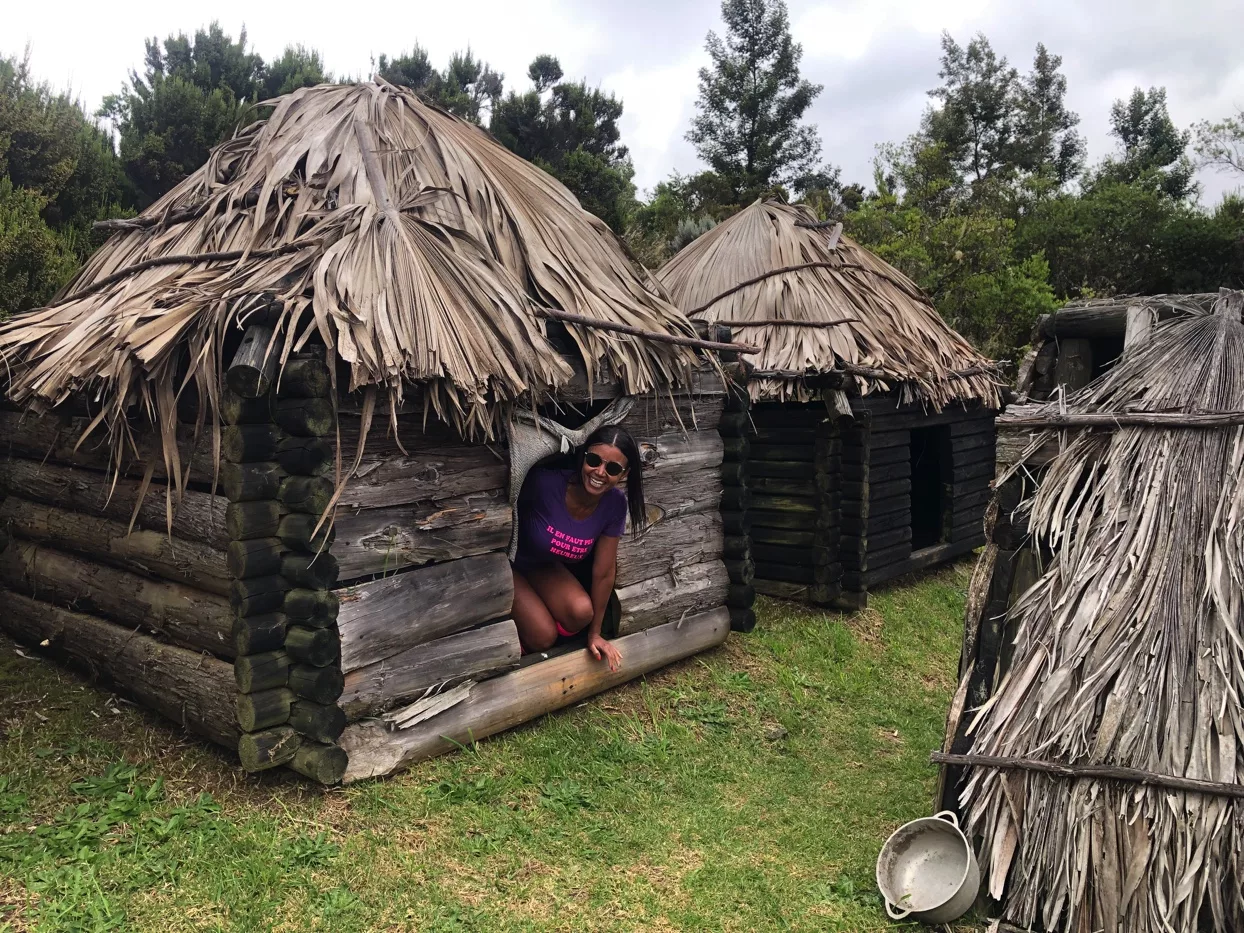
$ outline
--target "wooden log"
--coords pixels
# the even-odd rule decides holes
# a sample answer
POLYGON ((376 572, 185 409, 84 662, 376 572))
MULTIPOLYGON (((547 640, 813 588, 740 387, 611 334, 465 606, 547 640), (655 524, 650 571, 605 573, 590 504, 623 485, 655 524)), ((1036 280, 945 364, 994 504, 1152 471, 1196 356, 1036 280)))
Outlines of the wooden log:
POLYGON ((895 463, 881 465, 877 464, 844 464, 841 474, 843 482, 843 491, 847 493, 846 484, 865 482, 872 484, 878 484, 908 478, 912 475, 911 461, 906 459, 895 463))
POLYGON ((972 540, 957 542, 948 542, 913 552, 910 558, 879 569, 865 572, 844 572, 842 580, 844 587, 854 590, 871 587, 907 574, 917 572, 966 554, 985 543, 983 534, 972 540))
POLYGON ((293 399, 280 399, 274 403, 274 421, 288 434, 299 437, 323 437, 335 433, 336 416, 332 401, 326 398, 295 398, 293 399))
POLYGON ((752 459, 751 446, 747 438, 725 438, 723 442, 723 460, 728 462, 737 461, 746 461, 752 459))
MULTIPOLYGON (((256 538, 231 542, 226 551, 226 565, 228 573, 234 578, 240 580, 255 577, 279 575, 281 571, 282 558, 284 551, 282 541, 278 538, 256 538)), ((226 585, 226 596, 229 589, 226 585)))
POLYGON ((724 463, 720 466, 722 483, 727 486, 736 485, 746 485, 749 477, 748 467, 746 463, 740 462, 724 463))
POLYGON ((429 720, 391 733, 382 723, 367 720, 348 726, 340 741, 349 758, 345 782, 386 774, 414 762, 453 749, 578 702, 594 694, 722 643, 729 633, 729 611, 720 609, 616 639, 615 644, 624 659, 620 671, 610 671, 607 665, 591 659, 585 651, 571 652, 472 686, 468 698, 429 720))
POLYGON ((792 566, 821 567, 839 562, 837 549, 823 546, 793 547, 754 542, 752 546, 752 557, 755 561, 767 564, 786 564, 792 566))
POLYGON ((749 488, 742 486, 724 488, 721 499, 721 510, 726 511, 746 511, 752 501, 749 488))
POLYGON ((841 546, 844 553, 878 552, 886 550, 904 542, 910 542, 912 535, 911 525, 904 525, 893 529, 864 537, 848 535, 843 535, 841 539, 841 546))
POLYGON ((218 489, 229 501, 234 502, 274 499, 278 496, 281 481, 285 474, 278 464, 267 461, 254 463, 241 463, 221 462, 218 480, 218 489))
POLYGON ((238 739, 238 756, 243 769, 252 773, 269 769, 288 762, 292 759, 302 742, 302 737, 286 724, 258 732, 244 733, 238 739))
POLYGON ((125 693, 177 723, 220 744, 231 748, 237 740, 238 732, 234 708, 235 689, 230 664, 194 651, 180 648, 85 613, 71 611, 14 592, 4 593, 4 610, 0 612, 0 629, 22 644, 42 647, 92 676, 101 676, 125 693))
POLYGON ((755 584, 757 592, 773 597, 804 602, 820 606, 829 606, 840 596, 840 588, 837 584, 821 585, 786 582, 782 581, 758 579, 755 584))
POLYGON ((750 556, 751 542, 749 537, 745 535, 733 535, 724 537, 721 552, 722 557, 728 559, 744 559, 750 556))
POLYGON ((874 548, 870 546, 864 556, 860 569, 870 571, 877 571, 909 559, 913 553, 910 540, 905 540, 885 548, 874 548))
MULTIPOLYGON (((336 525, 326 523, 320 524, 318 516, 302 513, 291 513, 281 517, 278 528, 278 541, 288 549, 305 553, 317 554, 333 546, 336 539, 336 525)), ((334 553, 340 560, 341 555, 334 553)))
POLYGON ((280 444, 286 434, 277 424, 241 424, 222 427, 221 432, 221 455, 224 460, 236 463, 246 463, 276 460, 280 444))
POLYGON ((988 429, 976 434, 972 434, 959 437, 952 437, 950 442, 952 455, 958 455, 966 451, 981 448, 992 449, 995 445, 996 434, 991 424, 988 429))
POLYGON ((88 561, 55 549, 16 539, 0 556, 0 582, 13 591, 114 620, 132 627, 158 631, 176 644, 227 658, 232 656, 232 616, 228 601, 220 596, 177 583, 157 581, 116 568, 88 561))
POLYGON ((334 491, 334 482, 327 477, 303 476, 287 476, 280 484, 279 498, 283 506, 291 511, 321 516, 331 502, 334 491))
POLYGON ((658 469, 644 473, 645 498, 650 512, 655 508, 662 517, 662 521, 687 515, 724 509, 723 495, 727 488, 737 490, 744 488, 739 486, 725 487, 722 482, 718 466, 709 466, 693 470, 658 469))
POLYGON ((756 615, 754 610, 750 608, 729 608, 730 627, 732 631, 742 633, 748 633, 755 629, 756 621, 756 615))
POLYGON ((289 719, 291 707, 294 697, 293 693, 282 686, 271 689, 247 694, 239 694, 236 699, 237 720, 243 732, 254 732, 284 723, 289 719))
POLYGON ((281 438, 276 445, 273 456, 276 461, 285 472, 292 475, 322 475, 333 471, 335 464, 335 447, 329 439, 314 437, 296 437, 290 436, 281 438))
POLYGON ((910 479, 901 479, 882 483, 862 482, 850 482, 844 481, 842 485, 842 492, 845 500, 857 499, 863 496, 867 496, 870 502, 890 499, 910 494, 912 484, 910 479))
POLYGON ((739 412, 737 413, 723 414, 717 426, 718 432, 724 437, 745 437, 752 433, 752 420, 747 412, 739 412))
POLYGON ((502 489, 458 498, 414 505, 362 510, 341 515, 336 522, 337 539, 332 551, 340 563, 341 579, 348 580, 379 573, 391 573, 406 567, 453 560, 505 549, 510 541, 512 514, 507 495, 502 489))
POLYGON ((1055 366, 1055 382, 1062 387, 1064 392, 1073 392, 1087 385, 1092 379, 1094 362, 1092 341, 1085 338, 1067 338, 1060 341, 1058 355, 1055 366))
MULTIPOLYGON (((352 509, 376 509, 405 506, 419 502, 452 500, 508 487, 508 465, 493 450, 484 445, 448 444, 446 440, 438 440, 439 447, 421 446, 417 439, 408 441, 408 455, 369 436, 359 474, 348 484, 341 500, 342 507, 352 509)), ((354 450, 356 443, 348 443, 343 433, 343 454, 354 450)), ((372 434, 378 434, 380 429, 374 428, 372 434)))
POLYGON ((230 604, 232 612, 238 617, 247 617, 275 612, 282 609, 285 599, 285 593, 291 589, 290 583, 280 575, 233 580, 230 587, 230 604))
POLYGON ((771 461, 812 463, 815 459, 815 449, 811 444, 805 445, 784 445, 753 443, 746 459, 750 461, 771 461))
POLYGON ((449 687, 468 679, 481 680, 518 667, 521 651, 516 625, 512 620, 505 620, 419 645, 384 660, 353 671, 346 676, 344 689, 338 703, 350 720, 378 714, 417 697, 433 686, 449 687))
POLYGON ((347 721, 345 712, 336 704, 320 704, 307 700, 295 699, 291 707, 288 724, 304 736, 316 742, 329 744, 334 743, 339 739, 347 721))
POLYGON ((245 540, 274 537, 279 529, 281 512, 279 503, 273 499, 261 501, 229 503, 224 514, 224 528, 230 540, 245 540))
MULTIPOLYGON (((797 498, 815 499, 818 494, 817 475, 809 473, 800 479, 788 479, 769 477, 755 477, 749 482, 748 487, 753 493, 772 496, 789 496, 797 498)), ((832 479, 837 483, 837 476, 832 479)), ((828 476, 823 482, 828 483, 828 476)))
POLYGON ((314 628, 299 626, 289 626, 284 646, 286 652, 295 662, 315 667, 320 667, 338 663, 340 659, 340 639, 338 633, 330 628, 314 628))
POLYGON ((320 554, 286 553, 282 560, 280 573, 293 587, 311 589, 329 589, 337 583, 339 569, 337 560, 332 553, 325 552, 320 554))
POLYGON ((247 329, 226 373, 227 386, 235 393, 245 398, 257 398, 268 393, 275 379, 280 351, 273 343, 273 329, 262 324, 252 324, 247 329))
POLYGON ((724 605, 730 578, 721 560, 712 560, 695 565, 681 567, 659 577, 634 583, 616 590, 623 610, 618 634, 625 635, 724 605))
POLYGON ((282 650, 273 650, 254 655, 236 657, 234 665, 234 677, 239 692, 244 693, 261 692, 286 685, 291 663, 288 655, 282 650))
POLYGON ((900 495, 889 498, 878 500, 864 500, 848 496, 844 497, 841 505, 842 515, 844 522, 849 517, 858 517, 865 513, 870 520, 875 516, 885 515, 894 512, 905 512, 910 513, 911 505, 910 495, 900 495))
MULTIPOLYGON (((143 491, 142 482, 125 478, 117 479, 115 484, 104 474, 85 469, 38 463, 23 459, 0 460, 0 487, 6 494, 68 510, 125 523, 128 528, 139 493, 143 491)), ((205 544, 222 552, 231 539, 226 526, 228 502, 225 498, 188 490, 181 497, 173 513, 172 531, 175 537, 205 544)), ((166 487, 153 482, 147 489, 137 513, 134 527, 154 531, 168 532, 166 487)))
POLYGON ((751 546, 754 550, 759 545, 776 546, 794 549, 813 549, 824 539, 824 533, 813 530, 796 530, 785 528, 773 528, 761 526, 753 526, 749 536, 751 546))
POLYGON ((332 388, 330 371, 324 361, 318 358, 289 359, 277 378, 276 396, 281 399, 296 399, 323 398, 329 396, 332 388))
POLYGON ((125 524, 23 499, 9 495, 0 506, 0 526, 7 526, 22 537, 138 574, 188 583, 207 592, 227 597, 229 590, 229 573, 223 553, 203 543, 169 538, 167 533, 141 529, 129 532, 125 524))
POLYGON ((637 397, 631 410, 619 424, 637 439, 647 439, 666 434, 702 431, 712 432, 718 425, 725 407, 725 395, 693 396, 678 394, 671 399, 668 395, 655 395, 637 397))
POLYGON ((779 496, 756 494, 751 497, 751 507, 758 512, 779 512, 791 514, 810 515, 816 515, 820 511, 818 503, 814 500, 791 496, 779 496))
POLYGON ((651 437, 636 437, 647 479, 650 471, 680 474, 702 469, 719 467, 726 457, 726 450, 729 446, 736 454, 731 460, 745 460, 746 456, 737 453, 741 448, 745 453, 747 442, 745 438, 723 438, 714 431, 673 432, 651 437))
POLYGON ((718 513, 699 513, 657 522, 642 536, 627 535, 619 542, 615 586, 620 587, 662 575, 680 567, 696 564, 721 557, 723 545, 722 521, 718 513))
POLYGON ((814 475, 815 471, 807 461, 788 462, 784 461, 766 461, 752 460, 747 462, 747 468, 750 476, 749 485, 759 478, 769 478, 799 481, 806 481, 810 475, 814 475))
POLYGON ((285 764, 291 769, 314 781, 324 785, 335 785, 341 781, 348 767, 348 757, 346 752, 338 746, 304 741, 298 748, 293 757, 285 764))
MULTIPOLYGON (((271 397, 266 395, 258 398, 245 398, 233 392, 226 387, 220 394, 219 413, 220 420, 227 425, 272 423, 273 418, 273 407, 271 397)), ((179 415, 184 420, 192 422, 196 420, 198 415, 197 397, 192 411, 179 411, 179 415)))
POLYGON ((876 534, 892 530, 897 527, 910 526, 911 519, 909 510, 900 509, 876 515, 871 515, 863 519, 857 516, 843 515, 839 524, 844 537, 852 536, 857 537, 876 534))
POLYGON ((233 625, 233 643, 236 657, 278 650, 284 645, 287 619, 281 612, 242 618, 235 618, 233 625))
POLYGON ((823 527, 827 524, 823 512, 814 509, 798 511, 764 511, 753 509, 747 513, 754 528, 764 528, 811 532, 823 527))
POLYGON ((743 609, 751 607, 754 603, 756 592, 753 584, 745 585, 732 583, 727 587, 726 604, 730 609, 743 609))
POLYGON ((723 511, 721 514, 724 533, 730 535, 747 535, 751 527, 752 512, 731 512, 723 511))
POLYGON ((335 624, 339 616, 340 600, 337 593, 303 589, 291 589, 285 596, 283 611, 289 621, 314 627, 325 627, 335 624))
POLYGON ((757 562, 755 571, 757 580, 774 580, 795 583, 829 585, 841 576, 841 568, 836 564, 817 567, 762 562, 757 562))
POLYGON ((307 665, 295 664, 289 668, 288 686, 299 697, 321 704, 335 703, 341 695, 344 683, 342 671, 337 666, 313 667, 307 665))
POLYGON ((947 429, 952 439, 957 437, 974 435, 995 429, 997 412, 987 409, 979 409, 968 413, 961 419, 950 422, 947 429))
POLYGON ((722 561, 724 562, 732 584, 750 585, 754 578, 755 568, 751 559, 722 561))
POLYGON ((910 449, 909 445, 898 446, 861 452, 859 449, 851 451, 852 456, 843 455, 841 469, 844 473, 851 467, 858 468, 863 465, 880 467, 902 462, 910 462, 910 449))
POLYGON ((506 554, 495 553, 418 568, 386 578, 336 591, 342 600, 338 623, 342 645, 342 667, 347 673, 414 646, 508 614, 513 602, 513 577, 506 554))

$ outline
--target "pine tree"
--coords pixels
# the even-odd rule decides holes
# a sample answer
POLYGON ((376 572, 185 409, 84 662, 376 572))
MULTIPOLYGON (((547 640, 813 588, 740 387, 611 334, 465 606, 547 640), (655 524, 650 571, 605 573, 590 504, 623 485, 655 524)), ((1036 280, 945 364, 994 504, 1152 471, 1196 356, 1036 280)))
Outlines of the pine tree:
POLYGON ((803 49, 791 38, 786 4, 780 0, 723 0, 722 13, 727 29, 725 39, 710 31, 705 44, 713 64, 700 70, 698 109, 686 138, 694 144, 700 157, 731 186, 741 204, 781 184, 799 188, 800 181, 814 172, 820 155, 820 143, 815 126, 800 124, 803 117, 822 87, 801 78, 799 68, 803 49))
POLYGON ((1111 134, 1120 142, 1121 156, 1105 160, 1092 183, 1121 182, 1155 188, 1174 200, 1183 200, 1195 194, 1197 187, 1193 181, 1194 167, 1186 152, 1192 133, 1177 130, 1168 112, 1165 88, 1151 88, 1146 92, 1138 87, 1127 100, 1115 100, 1110 112, 1111 134))
POLYGON ((1017 130, 1020 152, 1018 159, 1020 167, 1031 174, 1047 178, 1060 188, 1082 171, 1085 153, 1085 141, 1074 129, 1079 123, 1079 116, 1066 108, 1067 79, 1059 71, 1062 61, 1060 56, 1050 54, 1043 44, 1038 43, 1031 72, 1022 79, 1018 92, 1019 117, 1017 130))

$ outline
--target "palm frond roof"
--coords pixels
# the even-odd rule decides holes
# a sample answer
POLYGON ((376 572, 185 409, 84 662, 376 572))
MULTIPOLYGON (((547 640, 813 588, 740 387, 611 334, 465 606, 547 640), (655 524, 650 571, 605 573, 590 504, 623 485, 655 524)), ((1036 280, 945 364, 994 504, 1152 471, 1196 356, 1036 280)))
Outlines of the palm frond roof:
MULTIPOLYGON (((315 337, 329 348, 330 361, 349 364, 351 387, 384 386, 397 399, 411 383, 423 384, 438 411, 465 429, 488 428, 497 403, 562 386, 572 372, 546 338, 542 310, 553 309, 661 333, 695 336, 693 328, 602 222, 582 209, 572 194, 555 179, 506 150, 487 133, 385 82, 305 88, 274 101, 272 114, 214 149, 207 162, 94 254, 57 302, 0 325, 0 351, 14 402, 47 408, 86 388, 117 415, 136 404, 170 418, 174 393, 193 380, 203 397, 216 399, 226 339, 258 304, 278 311, 273 351, 283 359, 315 337)), ((681 381, 695 361, 691 350, 573 324, 566 327, 592 372, 605 364, 631 393, 681 381)))
POLYGON ((758 371, 751 384, 754 398, 807 400, 807 377, 840 372, 845 384, 861 394, 897 387, 906 399, 923 401, 940 408, 951 402, 977 399, 993 408, 1001 403, 992 364, 941 318, 925 293, 906 276, 845 236, 836 239, 805 207, 760 199, 680 250, 657 274, 677 305, 692 318, 729 324, 739 342, 761 347, 761 352, 749 358, 758 371))

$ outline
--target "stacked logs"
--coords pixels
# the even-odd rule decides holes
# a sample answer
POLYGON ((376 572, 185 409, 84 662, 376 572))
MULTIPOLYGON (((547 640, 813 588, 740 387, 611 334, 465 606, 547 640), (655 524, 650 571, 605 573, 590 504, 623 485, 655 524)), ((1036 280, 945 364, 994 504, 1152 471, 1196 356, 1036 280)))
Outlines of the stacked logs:
POLYGON ((755 627, 755 564, 753 559, 748 517, 749 503, 749 477, 747 456, 750 449, 748 436, 751 432, 750 399, 746 386, 730 383, 724 412, 718 429, 725 442, 721 473, 723 486, 722 515, 726 531, 723 543, 723 558, 731 581, 727 596, 732 630, 747 633, 755 627))
POLYGON ((756 590, 764 594, 809 602, 815 605, 832 605, 840 595, 843 567, 839 554, 842 495, 841 457, 842 447, 837 421, 821 403, 803 404, 764 403, 752 409, 755 432, 748 455, 751 551, 756 570, 756 590))
POLYGON ((230 596, 235 650, 236 712, 241 735, 237 745, 240 762, 250 772, 285 765, 319 782, 336 783, 345 771, 347 757, 336 743, 346 723, 337 701, 343 689, 336 598, 330 591, 338 577, 337 560, 330 551, 333 533, 317 527, 333 495, 334 448, 330 438, 336 424, 330 374, 323 359, 311 354, 288 360, 277 382, 274 353, 266 353, 272 332, 262 325, 251 325, 228 372, 221 414, 223 422, 220 487, 230 502, 228 568, 232 577, 230 596))

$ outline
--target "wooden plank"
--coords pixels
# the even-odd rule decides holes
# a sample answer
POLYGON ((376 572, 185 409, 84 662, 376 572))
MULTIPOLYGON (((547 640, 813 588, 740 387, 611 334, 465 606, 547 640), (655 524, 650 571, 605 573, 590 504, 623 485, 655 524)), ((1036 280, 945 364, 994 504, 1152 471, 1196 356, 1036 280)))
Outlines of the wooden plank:
POLYGON ((910 460, 906 458, 897 462, 886 464, 843 464, 842 477, 847 483, 858 483, 866 480, 871 484, 877 484, 889 481, 908 478, 911 476, 911 465, 910 460))
POLYGON ((494 553, 417 568, 375 581, 335 590, 341 601, 337 622, 342 644, 342 670, 347 673, 415 646, 509 614, 513 600, 513 577, 506 554, 494 553))
POLYGON ((887 515, 894 512, 910 512, 911 506, 910 495, 902 495, 882 500, 864 502, 858 498, 844 497, 841 507, 844 522, 849 517, 860 517, 865 506, 867 507, 867 514, 870 519, 876 516, 887 515))
POLYGON ((815 567, 786 564, 758 562, 756 566, 756 580, 775 580, 796 583, 827 585, 832 583, 841 576, 842 565, 834 563, 815 567))
POLYGON ((952 421, 949 426, 949 433, 952 439, 957 437, 973 435, 988 431, 994 428, 997 415, 996 411, 983 409, 971 412, 969 417, 952 421))
POLYGON ((452 560, 504 549, 508 546, 511 534, 511 508, 505 491, 499 489, 462 497, 419 504, 359 510, 341 514, 335 522, 336 538, 332 551, 340 565, 340 580, 345 581, 380 573, 392 573, 407 567, 452 560))
POLYGON ((823 567, 838 562, 837 549, 824 546, 796 547, 757 543, 752 543, 751 556, 754 562, 769 564, 787 564, 793 566, 823 567))
POLYGON ((953 470, 957 471, 984 463, 994 465, 996 461, 995 449, 990 446, 963 451, 956 453, 952 453, 952 460, 953 470))
POLYGON ((754 481, 759 478, 792 479, 797 480, 806 478, 815 473, 815 469, 809 461, 776 461, 748 460, 747 466, 750 479, 754 481))
POLYGON ((660 515, 659 521, 667 521, 678 517, 723 509, 723 492, 737 494, 744 486, 724 487, 720 473, 721 465, 717 464, 696 468, 680 468, 667 464, 643 472, 645 499, 649 515, 660 515))
POLYGON ((440 638, 411 648, 383 660, 351 672, 346 676, 344 690, 338 702, 349 720, 375 715, 416 698, 432 687, 450 687, 468 679, 481 680, 518 667, 521 650, 516 625, 511 619, 440 638))
POLYGON ((845 453, 842 459, 842 469, 845 470, 850 465, 861 465, 865 463, 871 466, 880 466, 910 461, 910 445, 900 445, 876 450, 865 451, 859 448, 854 449, 850 458, 845 453))
POLYGON ((974 539, 957 542, 949 542, 914 552, 910 558, 876 570, 871 570, 862 574, 849 572, 843 574, 843 586, 852 589, 858 589, 861 583, 869 588, 907 574, 917 572, 940 563, 948 562, 959 556, 969 553, 977 547, 984 545, 984 537, 980 535, 974 539))
POLYGON ((176 644, 229 658, 234 655, 233 616, 229 599, 181 584, 154 580, 113 567, 88 561, 55 549, 16 539, 0 556, 0 581, 13 591, 115 620, 131 627, 158 631, 176 644))
POLYGON ((688 515, 656 523, 640 538, 630 534, 619 541, 615 587, 620 588, 669 573, 681 568, 721 558, 724 539, 721 516, 715 512, 688 515))
POLYGON ((771 496, 817 499, 823 494, 839 491, 841 485, 839 474, 817 473, 801 480, 786 479, 769 477, 753 477, 748 484, 749 489, 755 494, 771 496))
POLYGON ((841 541, 841 547, 844 554, 849 553, 856 554, 882 551, 904 542, 910 542, 912 534, 910 525, 904 525, 874 534, 870 533, 867 537, 862 538, 856 535, 843 535, 841 541))
POLYGON ((992 479, 995 474, 995 466, 993 458, 961 467, 956 466, 952 473, 952 481, 957 485, 971 479, 992 479))
MULTIPOLYGON (((120 478, 113 484, 106 475, 92 470, 15 458, 0 461, 0 489, 28 500, 123 522, 128 526, 142 485, 138 480, 120 478)), ((188 541, 198 541, 224 551, 231 539, 226 526, 226 517, 230 503, 223 497, 187 490, 177 505, 173 515, 172 530, 174 535, 188 541)), ((156 531, 167 531, 167 513, 166 486, 152 482, 146 492, 138 511, 135 527, 156 531)))
POLYGON ((365 721, 349 725, 340 740, 350 759, 344 781, 349 782, 389 773, 420 760, 454 749, 580 701, 599 692, 722 643, 729 633, 729 611, 721 608, 617 639, 614 643, 622 655, 622 667, 616 672, 589 657, 587 651, 574 651, 474 685, 466 699, 426 721, 391 733, 382 722, 365 721))
POLYGON ((694 397, 685 395, 675 395, 672 401, 668 396, 637 397, 630 412, 619 424, 639 442, 666 435, 702 432, 710 433, 717 429, 721 421, 726 397, 719 395, 694 397))
POLYGON ((22 537, 138 574, 189 584, 199 589, 225 597, 229 595, 231 577, 224 553, 200 542, 170 538, 165 532, 140 529, 129 532, 126 524, 23 499, 10 494, 0 505, 0 526, 9 526, 22 537))
POLYGON ((877 515, 871 515, 866 519, 861 521, 858 516, 843 516, 840 523, 844 537, 850 535, 858 537, 862 534, 871 535, 889 531, 901 526, 910 526, 910 510, 901 509, 877 515))
POLYGON ((995 444, 996 433, 991 424, 987 429, 978 433, 956 437, 952 437, 950 442, 952 455, 958 455, 965 451, 980 448, 993 448, 995 444))
POLYGON ((730 579, 722 560, 711 560, 698 564, 677 568, 664 575, 630 584, 617 590, 622 610, 619 634, 626 635, 712 609, 724 605, 730 579))
POLYGON ((47 602, 11 592, 4 594, 4 611, 0 612, 0 628, 20 643, 49 652, 92 676, 101 676, 118 689, 184 727, 227 747, 234 747, 238 737, 235 709, 236 688, 231 664, 194 651, 159 642, 155 638, 81 612, 70 611, 47 602))
POLYGON ((815 501, 793 496, 780 496, 756 494, 751 496, 751 508, 758 512, 780 512, 793 514, 816 515, 819 511, 818 505, 815 501))
MULTIPOLYGON (((340 503, 343 509, 374 509, 468 496, 508 486, 508 463, 488 446, 460 444, 432 447, 420 446, 416 440, 408 443, 409 456, 390 444, 376 444, 377 450, 373 450, 373 439, 369 437, 365 450, 365 458, 357 474, 347 486, 340 503)), ((357 440, 347 441, 343 431, 342 452, 357 450, 357 440)), ((376 425, 372 433, 381 435, 382 429, 376 425)))

